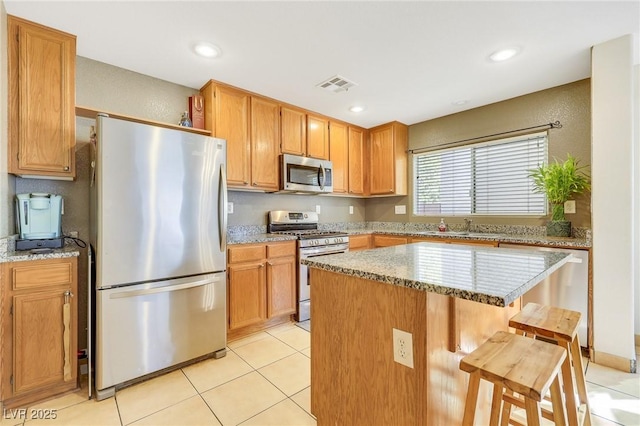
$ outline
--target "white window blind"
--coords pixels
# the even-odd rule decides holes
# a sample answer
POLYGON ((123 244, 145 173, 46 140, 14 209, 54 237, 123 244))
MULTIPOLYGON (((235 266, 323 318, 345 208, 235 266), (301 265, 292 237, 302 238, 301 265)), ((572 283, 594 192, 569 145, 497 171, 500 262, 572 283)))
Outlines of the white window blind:
POLYGON ((460 147, 414 155, 414 215, 463 215, 472 214, 493 215, 546 214, 546 197, 542 194, 533 193, 531 180, 528 175, 531 170, 547 162, 547 132, 498 140, 460 147))

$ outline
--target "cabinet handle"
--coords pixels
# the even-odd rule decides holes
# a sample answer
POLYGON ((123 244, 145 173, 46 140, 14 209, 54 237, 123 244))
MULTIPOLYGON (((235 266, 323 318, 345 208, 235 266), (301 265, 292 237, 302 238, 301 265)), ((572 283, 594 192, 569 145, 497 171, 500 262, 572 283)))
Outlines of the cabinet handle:
POLYGON ((267 262, 268 267, 269 266, 273 266, 273 263, 269 262, 267 262))
POLYGON ((70 167, 69 169, 69 166, 66 166, 62 169, 65 171, 69 171, 70 167))
POLYGON ((244 181, 243 183, 244 185, 248 185, 248 181, 244 181))
POLYGON ((259 268, 263 268, 265 265, 264 264, 260 264, 259 268))
POLYGON ((257 183, 255 182, 252 183, 253 186, 257 186, 257 183))
POLYGON ((64 354, 63 373, 64 381, 67 382, 72 379, 71 369, 70 346, 70 321, 71 317, 70 304, 70 298, 73 297, 73 293, 70 291, 66 291, 64 292, 63 319, 63 342, 64 354))

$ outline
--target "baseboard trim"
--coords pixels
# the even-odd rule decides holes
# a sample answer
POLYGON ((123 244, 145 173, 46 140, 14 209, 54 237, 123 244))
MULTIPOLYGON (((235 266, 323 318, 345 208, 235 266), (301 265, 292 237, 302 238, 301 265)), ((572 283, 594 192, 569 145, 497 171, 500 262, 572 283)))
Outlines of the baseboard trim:
POLYGON ((636 373, 636 359, 629 359, 615 355, 603 352, 598 351, 594 351, 594 358, 593 362, 597 364, 605 366, 629 373, 636 373))

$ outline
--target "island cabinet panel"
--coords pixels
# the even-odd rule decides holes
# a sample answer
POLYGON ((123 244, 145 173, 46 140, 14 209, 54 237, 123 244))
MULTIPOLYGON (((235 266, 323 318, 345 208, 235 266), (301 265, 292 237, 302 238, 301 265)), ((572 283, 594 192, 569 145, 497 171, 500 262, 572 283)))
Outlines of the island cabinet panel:
POLYGON ((330 158, 333 168, 333 192, 345 194, 348 192, 349 160, 348 133, 348 129, 347 125, 339 122, 332 121, 329 123, 330 129, 329 133, 330 149, 330 158))
POLYGON ((69 180, 75 178, 75 72, 76 40, 75 36, 8 15, 8 59, 9 101, 8 122, 9 142, 8 146, 9 172, 22 176, 36 175, 69 180))
MULTIPOLYGON (((318 269, 310 268, 312 281, 320 284, 311 287, 313 327, 310 344, 316 349, 311 360, 311 411, 317 418, 318 425, 369 425, 374 424, 397 425, 458 425, 462 423, 468 379, 468 374, 459 370, 459 360, 475 349, 498 330, 507 330, 508 319, 517 311, 519 306, 502 308, 470 301, 318 269), (411 333, 414 369, 394 362, 392 332, 394 328, 411 333)), ((489 424, 491 388, 482 384, 476 414, 477 424, 489 424)))
POLYGON ((349 235, 349 251, 365 250, 373 248, 371 242, 372 238, 371 234, 367 234, 363 235, 349 235))
POLYGON ((409 240, 408 237, 403 237, 387 235, 373 235, 373 245, 375 248, 393 246, 398 245, 407 244, 409 240))
POLYGON ((2 401, 5 407, 23 406, 77 388, 77 258, 67 258, 3 263, 1 277, 3 298, 2 321, 2 401))

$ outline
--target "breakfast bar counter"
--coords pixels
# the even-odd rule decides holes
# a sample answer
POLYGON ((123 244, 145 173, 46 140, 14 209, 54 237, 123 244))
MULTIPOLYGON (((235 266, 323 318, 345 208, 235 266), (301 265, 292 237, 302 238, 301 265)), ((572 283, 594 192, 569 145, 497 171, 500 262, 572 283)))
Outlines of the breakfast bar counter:
MULTIPOLYGON (((459 360, 475 349, 497 331, 507 330, 508 319, 521 309, 519 297, 571 259, 567 253, 432 243, 418 243, 385 248, 303 259, 310 269, 311 295, 311 409, 320 425, 330 424, 371 425, 461 425, 468 379, 468 375, 458 370, 459 360), (410 338, 404 337, 394 345, 393 329, 410 333, 410 338), (405 363, 412 357, 412 368, 394 361, 400 352, 405 363)), ((478 424, 488 424, 491 388, 481 387, 477 414, 478 424)))

